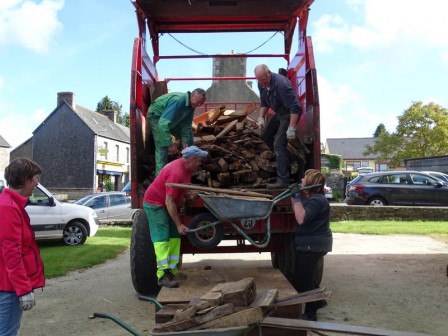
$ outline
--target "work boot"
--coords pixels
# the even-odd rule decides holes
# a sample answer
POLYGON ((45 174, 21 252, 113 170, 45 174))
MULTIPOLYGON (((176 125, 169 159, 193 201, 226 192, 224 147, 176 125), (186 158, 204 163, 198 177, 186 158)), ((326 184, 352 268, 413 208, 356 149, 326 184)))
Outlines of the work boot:
POLYGON ((267 189, 286 189, 289 185, 289 183, 285 181, 280 180, 276 180, 278 181, 274 183, 268 183, 267 185, 267 189))
POLYGON ((321 301, 316 301, 315 304, 316 309, 320 309, 326 307, 328 304, 329 303, 325 300, 319 300, 321 301))
POLYGON ((187 275, 185 273, 181 272, 177 272, 177 273, 173 275, 171 272, 173 278, 171 279, 174 280, 185 280, 187 279, 187 275))
POLYGON ((317 321, 317 316, 316 312, 305 312, 298 318, 300 319, 310 321, 317 321))
POLYGON ((180 287, 179 286, 179 284, 177 281, 173 280, 173 275, 169 272, 165 272, 165 274, 159 279, 158 284, 159 287, 176 288, 180 287))

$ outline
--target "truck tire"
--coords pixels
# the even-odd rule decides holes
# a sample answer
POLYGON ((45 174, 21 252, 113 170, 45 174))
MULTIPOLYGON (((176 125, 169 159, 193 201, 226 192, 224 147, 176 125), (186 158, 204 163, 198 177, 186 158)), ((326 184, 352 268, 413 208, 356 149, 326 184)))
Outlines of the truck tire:
MULTIPOLYGON (((211 249, 216 247, 221 241, 223 237, 223 231, 222 224, 220 223, 206 229, 195 232, 188 233, 188 238, 192 245, 198 248, 203 249, 211 249)), ((188 226, 191 229, 195 229, 217 221, 217 220, 212 214, 208 213, 201 213, 194 216, 191 220, 188 226)))
POLYGON ((279 253, 277 252, 271 252, 271 261, 272 267, 278 269, 279 267, 279 253))
POLYGON ((295 263, 295 253, 294 238, 294 234, 290 233, 286 233, 284 237, 284 249, 282 255, 283 258, 280 258, 279 268, 290 283, 293 284, 293 278, 295 263))
POLYGON ((157 268, 155 252, 150 236, 150 231, 147 217, 144 210, 141 209, 136 212, 132 228, 130 248, 130 263, 131 277, 134 288, 139 294, 148 295, 158 294, 160 288, 157 283, 157 268))

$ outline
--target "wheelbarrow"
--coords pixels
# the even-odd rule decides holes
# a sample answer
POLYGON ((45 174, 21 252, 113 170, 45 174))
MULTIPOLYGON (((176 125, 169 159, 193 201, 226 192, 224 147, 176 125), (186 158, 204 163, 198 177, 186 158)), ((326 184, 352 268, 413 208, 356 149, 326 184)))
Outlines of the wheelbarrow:
MULTIPOLYGON (((258 197, 254 197, 223 195, 216 195, 200 193, 198 195, 204 202, 205 208, 209 210, 209 213, 201 213, 194 216, 188 225, 189 229, 185 230, 191 243, 195 246, 202 249, 211 249, 217 246, 221 242, 224 232, 222 223, 227 222, 246 240, 256 247, 263 248, 267 246, 270 241, 271 229, 270 216, 275 205, 281 201, 291 196, 291 193, 294 188, 301 185, 297 183, 291 185, 281 193, 272 199, 258 197), (247 223, 247 229, 258 220, 263 220, 265 225, 265 235, 263 239, 256 241, 249 236, 240 226, 236 221, 243 223, 247 223)), ((300 191, 321 187, 321 185, 313 185, 300 188, 300 191)))

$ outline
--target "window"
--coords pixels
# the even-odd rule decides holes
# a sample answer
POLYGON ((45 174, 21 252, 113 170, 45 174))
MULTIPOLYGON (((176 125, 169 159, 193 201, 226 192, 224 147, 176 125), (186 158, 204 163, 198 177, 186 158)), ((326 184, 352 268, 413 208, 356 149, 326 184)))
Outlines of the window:
POLYGON ((384 175, 382 180, 381 183, 386 184, 407 184, 407 177, 405 173, 403 174, 396 174, 384 175))
POLYGON ((104 152, 105 154, 104 153, 105 160, 107 160, 108 148, 108 143, 106 142, 104 142, 104 150, 105 148, 104 152))
POLYGON ((436 181, 433 180, 429 177, 423 175, 417 174, 410 174, 412 181, 413 184, 418 185, 430 185, 428 186, 436 185, 436 181))
POLYGON ((130 151, 128 147, 126 149, 126 163, 130 164, 129 163, 130 155, 130 151))
POLYGON ((37 188, 36 187, 33 191, 32 195, 29 198, 29 205, 49 205, 50 203, 48 196, 39 189, 37 188))
POLYGON ((119 145, 114 146, 116 147, 116 162, 119 162, 120 161, 119 150, 119 145))
POLYGON ((107 207, 106 206, 106 196, 101 196, 94 198, 84 205, 92 208, 94 209, 107 207))
POLYGON ((110 195, 110 205, 113 206, 124 204, 126 203, 126 199, 125 195, 110 195))

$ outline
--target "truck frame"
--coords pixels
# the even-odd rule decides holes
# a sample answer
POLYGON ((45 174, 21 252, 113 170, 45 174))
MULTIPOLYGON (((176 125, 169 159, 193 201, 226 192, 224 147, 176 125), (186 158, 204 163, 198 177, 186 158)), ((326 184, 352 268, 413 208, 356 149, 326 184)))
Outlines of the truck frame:
MULTIPOLYGON (((307 148, 305 169, 311 168, 320 169, 320 136, 319 105, 316 70, 311 39, 305 34, 312 0, 182 0, 133 0, 140 35, 134 41, 131 77, 130 105, 131 171, 131 185, 132 207, 141 209, 145 187, 154 165, 154 144, 150 129, 146 122, 146 113, 152 101, 161 95, 168 92, 168 82, 175 78, 160 80, 156 66, 158 61, 165 59, 198 58, 211 57, 279 57, 284 59, 287 73, 302 107, 303 113, 297 125, 298 135, 307 148), (284 51, 278 54, 186 55, 159 55, 159 35, 169 33, 212 33, 243 32, 281 32, 284 37, 284 51), (298 31, 298 51, 290 58, 292 44, 296 27, 298 31), (145 48, 150 40, 153 54, 151 58, 145 48)), ((270 216, 271 228, 270 242, 261 248, 248 243, 234 230, 224 230, 227 244, 221 244, 211 249, 202 249, 193 245, 187 237, 182 237, 181 254, 220 253, 270 252, 273 266, 280 269, 287 279, 291 281, 294 262, 294 247, 293 234, 296 224, 289 198, 275 205, 270 216)), ((139 210, 134 219, 131 241, 131 276, 135 290, 141 294, 156 294, 160 289, 157 284, 155 254, 150 238, 149 227, 144 210, 139 210)), ((185 205, 181 217, 187 227, 194 217, 207 212, 201 198, 185 205)), ((254 240, 261 240, 265 234, 265 228, 261 220, 256 220, 249 228, 241 222, 241 227, 254 240)), ((211 77, 204 79, 234 80, 254 79, 253 77, 235 78, 211 77)))

